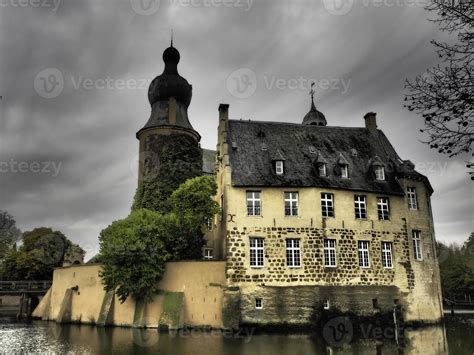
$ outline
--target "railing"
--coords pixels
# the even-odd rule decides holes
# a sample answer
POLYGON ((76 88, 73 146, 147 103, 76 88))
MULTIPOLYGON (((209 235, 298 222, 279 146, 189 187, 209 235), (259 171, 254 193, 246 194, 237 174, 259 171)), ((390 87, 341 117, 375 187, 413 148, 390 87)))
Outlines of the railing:
POLYGON ((23 292, 28 293, 40 293, 45 292, 52 286, 52 281, 0 281, 0 293, 21 293, 23 292))
POLYGON ((445 297, 444 300, 447 305, 462 306, 474 306, 474 297, 471 297, 471 295, 465 295, 465 297, 463 298, 449 298, 445 297))

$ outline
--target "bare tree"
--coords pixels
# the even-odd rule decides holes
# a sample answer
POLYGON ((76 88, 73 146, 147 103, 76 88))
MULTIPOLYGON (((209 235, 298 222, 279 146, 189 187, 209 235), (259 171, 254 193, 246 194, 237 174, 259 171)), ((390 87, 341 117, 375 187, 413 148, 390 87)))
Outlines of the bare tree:
MULTIPOLYGON (((436 18, 429 20, 438 24, 441 31, 447 32, 450 36, 457 37, 452 43, 431 41, 438 53, 441 63, 413 80, 407 80, 406 85, 408 92, 405 98, 405 107, 421 115, 424 119, 425 128, 420 131, 428 136, 428 140, 424 142, 442 154, 446 154, 450 157, 471 152, 474 133, 474 97, 473 93, 474 81, 473 55, 474 51, 474 31, 473 27, 474 13, 474 3, 470 0, 432 0, 426 8, 429 12, 436 13, 436 18)), ((474 180, 474 163, 468 162, 467 166, 472 180, 474 180)))
POLYGON ((21 236, 21 232, 16 226, 16 222, 12 216, 7 212, 0 210, 0 261, 8 251, 19 238, 21 236))

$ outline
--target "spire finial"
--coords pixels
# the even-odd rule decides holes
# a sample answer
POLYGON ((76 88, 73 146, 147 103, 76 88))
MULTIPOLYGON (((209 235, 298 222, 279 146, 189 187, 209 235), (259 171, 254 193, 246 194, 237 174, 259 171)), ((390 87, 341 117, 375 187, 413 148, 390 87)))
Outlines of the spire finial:
POLYGON ((311 111, 316 111, 316 108, 314 102, 314 96, 315 92, 314 85, 315 87, 315 82, 311 82, 311 88, 310 92, 311 98, 311 111))
POLYGON ((171 47, 173 47, 173 30, 171 27, 171 47))

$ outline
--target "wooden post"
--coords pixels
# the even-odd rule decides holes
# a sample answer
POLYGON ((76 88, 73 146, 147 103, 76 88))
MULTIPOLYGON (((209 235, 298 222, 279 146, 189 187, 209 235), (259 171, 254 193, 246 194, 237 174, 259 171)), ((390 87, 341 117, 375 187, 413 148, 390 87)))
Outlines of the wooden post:
POLYGON ((18 319, 21 319, 23 315, 23 310, 24 304, 25 294, 23 293, 20 300, 19 310, 17 316, 18 319))

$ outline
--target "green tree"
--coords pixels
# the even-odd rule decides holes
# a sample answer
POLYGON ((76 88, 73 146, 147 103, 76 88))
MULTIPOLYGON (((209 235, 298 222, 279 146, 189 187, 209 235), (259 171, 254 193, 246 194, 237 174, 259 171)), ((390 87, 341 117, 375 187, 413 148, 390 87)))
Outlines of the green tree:
POLYGON ((12 216, 8 212, 0 210, 0 261, 2 260, 15 243, 21 236, 21 232, 16 226, 16 222, 12 216))
POLYGON ((213 176, 200 176, 186 181, 172 194, 169 200, 169 204, 171 208, 171 214, 176 221, 179 228, 178 230, 170 231, 170 239, 168 242, 172 247, 171 253, 175 259, 199 259, 202 255, 202 248, 205 243, 205 226, 208 220, 212 219, 219 211, 219 207, 213 198, 217 192, 217 185, 213 176))
POLYGON ((103 262, 103 268, 100 275, 107 291, 115 291, 122 303, 130 296, 136 299, 141 299, 147 302, 151 301, 154 294, 158 292, 157 286, 165 270, 165 264, 171 257, 167 251, 165 243, 166 235, 169 229, 169 224, 174 222, 168 218, 156 212, 144 209, 134 211, 125 219, 114 222, 100 233, 100 257, 103 262))
POLYGON ((18 250, 13 249, 6 255, 1 267, 2 278, 8 280, 47 280, 52 279, 53 272, 55 267, 62 266, 66 253, 72 248, 80 248, 67 239, 65 235, 58 231, 54 231, 50 228, 44 228, 42 227, 23 233, 23 245, 18 250))
POLYGON ((471 237, 466 241, 462 247, 456 244, 451 244, 449 247, 441 243, 437 243, 437 250, 439 263, 442 288, 445 295, 449 297, 461 297, 467 294, 472 294, 474 291, 474 268, 472 264, 473 257, 472 250, 468 249, 473 242, 472 234, 471 237))
POLYGON ((114 222, 101 232, 99 259, 104 267, 100 275, 107 291, 115 290, 123 303, 129 296, 149 302, 158 291, 157 286, 165 270, 165 262, 172 260, 194 259, 202 257, 202 247, 205 242, 204 233, 206 221, 218 212, 217 204, 212 200, 218 188, 213 177, 201 176, 187 181, 174 191, 167 202, 170 211, 164 214, 145 209, 133 210, 126 219, 114 222))

